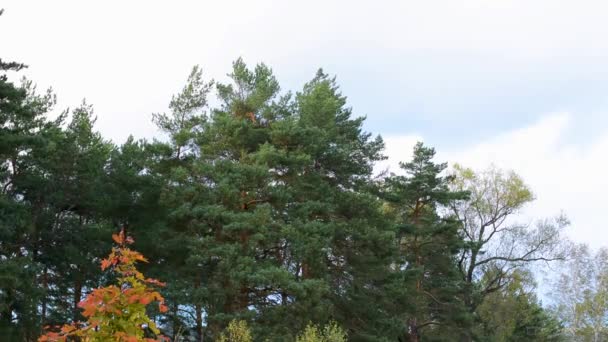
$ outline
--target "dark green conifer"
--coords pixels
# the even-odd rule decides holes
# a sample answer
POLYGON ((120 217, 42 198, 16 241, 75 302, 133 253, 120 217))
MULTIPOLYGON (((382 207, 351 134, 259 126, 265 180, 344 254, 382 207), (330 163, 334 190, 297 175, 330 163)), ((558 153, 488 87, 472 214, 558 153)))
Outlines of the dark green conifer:
POLYGON ((442 208, 452 201, 467 199, 467 193, 450 191, 448 187, 450 179, 442 174, 447 167, 446 163, 438 164, 433 161, 435 153, 433 149, 418 143, 414 148, 413 159, 409 162, 400 164, 404 175, 392 175, 386 179, 384 196, 397 223, 397 237, 401 252, 398 260, 395 265, 396 275, 392 289, 397 297, 402 303, 401 310, 402 327, 401 340, 408 341, 435 340, 451 341, 458 329, 467 323, 464 307, 458 295, 462 285, 455 258, 464 243, 459 235, 459 223, 448 216, 442 215, 442 208))

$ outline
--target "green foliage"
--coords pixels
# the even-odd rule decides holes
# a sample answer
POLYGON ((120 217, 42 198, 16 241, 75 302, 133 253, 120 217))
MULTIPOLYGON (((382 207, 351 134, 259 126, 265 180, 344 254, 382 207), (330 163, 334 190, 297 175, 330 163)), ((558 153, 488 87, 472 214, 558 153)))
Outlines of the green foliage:
POLYGON ((460 223, 449 216, 441 216, 439 212, 451 202, 467 200, 469 194, 465 191, 451 191, 448 184, 453 178, 440 176, 448 165, 433 163, 434 150, 419 143, 415 146, 413 161, 400 164, 404 175, 392 175, 385 179, 383 195, 388 205, 388 212, 395 217, 397 241, 400 251, 395 261, 393 282, 387 289, 397 303, 394 315, 400 319, 401 330, 397 336, 410 339, 417 338, 447 340, 453 338, 453 333, 467 324, 467 314, 462 301, 459 297, 463 284, 454 259, 464 246, 463 241, 459 235, 460 223), (440 334, 450 328, 452 336, 440 334))
POLYGON ((234 320, 229 323, 225 331, 221 333, 218 339, 218 342, 251 342, 253 341, 249 327, 245 321, 238 321, 234 320))
MULTIPOLYGON (((346 341, 345 330, 352 341, 488 339, 510 341, 530 339, 549 341, 560 325, 516 281, 528 262, 557 259, 559 232, 566 220, 546 221, 531 229, 513 223, 516 213, 534 198, 531 191, 517 174, 492 168, 479 173, 456 165, 454 174, 446 174, 446 164, 433 162, 435 150, 418 143, 412 160, 401 163, 401 175, 374 176, 374 163, 384 159, 382 139, 362 130, 365 118, 354 114, 335 80, 321 70, 297 92, 283 92, 271 69, 263 63, 250 68, 241 58, 234 62, 227 82, 204 81, 201 67, 194 67, 181 91, 170 100, 168 113, 154 114, 152 119, 169 139, 148 141, 131 138, 116 146, 96 132, 92 105, 85 104, 52 116, 56 96, 50 91, 39 93, 31 81, 13 84, 5 73, 19 71, 24 65, 0 61, 0 150, 0 333, 3 340, 34 341, 43 326, 70 324, 91 317, 122 326, 125 320, 83 314, 78 306, 83 297, 94 298, 98 289, 108 289, 108 297, 125 299, 111 274, 100 272, 98 265, 109 245, 105 237, 122 226, 138 240, 138 250, 155 261, 140 268, 153 277, 172 280, 161 292, 167 300, 167 312, 139 305, 127 321, 153 326, 174 339, 203 340, 346 341), (220 101, 216 107, 209 103, 214 96, 220 101), (317 329, 329 320, 336 322, 317 329)), ((588 287, 583 295, 569 288, 576 301, 564 311, 572 313, 566 326, 580 336, 603 336, 602 309, 604 294, 598 286, 588 287)), ((130 288, 141 288, 142 282, 124 274, 119 281, 130 288)), ((136 335, 143 330, 130 325, 136 335)))
MULTIPOLYGON (((270 69, 262 64, 250 70, 241 59, 234 63, 230 84, 217 84, 221 107, 212 109, 210 118, 204 122, 193 137, 197 144, 192 158, 180 158, 173 154, 166 160, 174 166, 167 170, 167 185, 162 195, 163 204, 171 209, 169 227, 184 244, 184 279, 190 278, 183 290, 192 294, 193 304, 207 313, 208 333, 212 338, 229 320, 257 316, 251 328, 261 338, 286 338, 295 329, 302 328, 310 321, 325 321, 332 316, 347 325, 349 315, 380 290, 376 283, 384 278, 390 252, 374 248, 391 240, 391 232, 379 210, 379 202, 362 188, 370 179, 373 161, 380 159, 381 142, 361 132, 361 119, 352 119, 334 80, 321 72, 294 97, 278 95, 279 86, 270 69)), ((361 312, 373 318, 373 312, 361 312)), ((172 144, 169 149, 180 148, 172 144)))
POLYGON ((538 302, 534 293, 535 289, 531 273, 519 271, 513 274, 509 284, 499 291, 491 293, 478 308, 477 312, 482 322, 476 334, 481 340, 510 342, 521 341, 565 341, 564 329, 557 319, 551 316, 538 302))
MULTIPOLYGON (((569 223, 563 215, 559 215, 555 219, 540 221, 534 226, 517 222, 516 216, 523 207, 534 199, 531 191, 519 176, 513 172, 506 172, 493 166, 482 172, 477 172, 455 165, 451 186, 454 191, 469 191, 470 197, 467 201, 451 202, 450 208, 455 217, 462 223, 460 232, 465 244, 458 259, 458 269, 464 282, 462 289, 463 300, 470 313, 478 317, 480 313, 476 312, 490 294, 501 290, 508 285, 516 273, 539 261, 556 261, 564 258, 561 233, 569 223)), ((465 333, 467 339, 471 340, 473 332, 469 328, 465 333)))
POLYGON ((561 266, 562 271, 553 285, 553 298, 554 304, 551 308, 564 323, 568 339, 579 341, 600 341, 608 338, 608 329, 606 325, 606 318, 608 314, 608 249, 602 248, 593 252, 587 245, 574 245, 571 249, 569 257, 561 266))
POLYGON ((534 199, 533 193, 520 176, 513 171, 505 172, 493 166, 481 173, 477 173, 469 168, 465 168, 458 164, 453 166, 456 176, 453 183, 457 189, 471 191, 471 200, 474 201, 486 211, 492 210, 490 206, 492 200, 500 203, 510 210, 517 210, 534 199))
POLYGON ((315 325, 308 324, 303 332, 296 338, 296 342, 346 342, 347 338, 346 334, 334 321, 320 329, 315 325))
POLYGON ((39 247, 36 238, 36 224, 44 218, 44 211, 39 204, 25 197, 30 193, 25 189, 31 174, 30 170, 35 167, 30 156, 33 151, 49 146, 48 139, 57 133, 59 121, 53 122, 46 120, 44 115, 54 104, 54 95, 49 92, 42 95, 37 94, 31 82, 24 80, 19 86, 9 81, 5 71, 19 71, 24 65, 12 62, 7 63, 0 60, 0 104, 0 242, 0 318, 0 335, 7 340, 33 340, 39 331, 38 303, 44 296, 44 289, 35 281, 41 269, 40 256, 33 252, 39 247))
POLYGON ((203 111, 207 104, 207 97, 213 85, 213 82, 205 83, 202 78, 202 70, 196 65, 192 70, 188 78, 187 83, 180 94, 173 97, 169 105, 172 114, 153 114, 153 120, 161 130, 170 135, 172 140, 172 144, 176 149, 176 158, 179 160, 183 153, 193 152, 191 150, 194 146, 192 141, 193 137, 198 131, 206 120, 206 113, 203 111))

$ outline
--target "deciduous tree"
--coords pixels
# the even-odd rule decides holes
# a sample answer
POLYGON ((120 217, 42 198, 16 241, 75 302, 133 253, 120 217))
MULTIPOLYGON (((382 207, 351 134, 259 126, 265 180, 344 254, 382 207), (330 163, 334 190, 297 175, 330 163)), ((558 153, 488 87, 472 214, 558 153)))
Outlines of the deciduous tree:
POLYGON ((454 169, 455 180, 452 184, 453 191, 467 191, 471 194, 469 200, 452 202, 451 207, 452 212, 462 224, 461 232, 466 244, 458 259, 457 265, 464 282, 463 295, 465 304, 472 314, 488 295, 499 290, 508 285, 513 275, 518 269, 528 267, 532 262, 561 260, 565 255, 562 247, 561 232, 569 223, 563 215, 550 219, 541 220, 535 225, 518 222, 517 215, 523 207, 534 199, 532 192, 520 176, 511 171, 506 172, 492 166, 487 170, 477 173, 470 169, 456 165, 454 169))
POLYGON ((84 323, 76 322, 59 328, 57 332, 49 331, 38 339, 39 342, 66 341, 76 338, 84 342, 104 342, 108 341, 127 342, 143 342, 168 341, 160 332, 153 320, 149 318, 146 312, 146 307, 153 302, 158 302, 159 312, 166 312, 167 308, 164 303, 164 298, 152 287, 165 285, 157 280, 145 277, 134 265, 138 262, 147 262, 143 255, 129 248, 134 241, 121 230, 120 234, 115 234, 111 237, 118 246, 113 248, 109 256, 101 261, 101 270, 110 269, 117 274, 117 284, 95 289, 78 305, 83 311, 83 316, 88 320, 84 323))
POLYGON ((554 302, 553 309, 564 323, 568 333, 568 337, 574 341, 587 341, 598 342, 608 339, 608 248, 602 248, 594 252, 587 245, 574 245, 567 260, 560 265, 561 272, 553 285, 552 298, 554 302))

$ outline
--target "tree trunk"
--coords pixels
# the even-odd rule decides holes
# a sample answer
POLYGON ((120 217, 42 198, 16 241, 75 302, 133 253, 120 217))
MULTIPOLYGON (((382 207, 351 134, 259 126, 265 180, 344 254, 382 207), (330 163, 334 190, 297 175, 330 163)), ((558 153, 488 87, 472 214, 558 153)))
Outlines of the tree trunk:
POLYGON ((420 334, 419 332, 417 320, 414 318, 409 320, 408 325, 409 342, 419 342, 420 340, 420 334))
POLYGON ((46 266, 43 271, 42 280, 42 285, 44 290, 44 294, 42 298, 41 309, 41 320, 43 327, 46 323, 47 309, 47 303, 48 293, 47 295, 48 287, 48 269, 46 266))
POLYGON ((301 268, 301 275, 302 279, 310 279, 311 277, 311 271, 309 266, 307 262, 303 262, 301 268))
POLYGON ((172 308, 173 320, 172 324, 173 332, 173 341, 177 341, 177 338, 179 330, 178 310, 178 306, 177 301, 174 301, 174 304, 172 308))
POLYGON ((246 285, 242 285, 240 289, 240 292, 238 298, 238 306, 237 308, 238 312, 244 311, 248 308, 249 304, 249 289, 246 285))
POLYGON ((470 332, 468 331, 466 331, 462 336, 461 341, 464 342, 472 342, 473 340, 470 332))
POLYGON ((77 277, 74 287, 73 310, 73 321, 75 322, 79 320, 80 318, 80 311, 78 305, 80 303, 82 295, 82 282, 80 278, 81 277, 77 277))
POLYGON ((4 311, 0 312, 0 321, 3 327, 9 327, 12 323, 12 319, 13 305, 12 301, 13 296, 13 292, 10 288, 5 291, 6 295, 6 302, 4 303, 6 307, 4 311))
MULTIPOLYGON (((198 342, 203 342, 203 337, 202 316, 202 308, 201 304, 197 302, 195 305, 196 325, 196 332, 198 340, 198 342)), ((201 284, 201 278, 202 277, 198 276, 195 282, 195 289, 197 290, 200 288, 201 284)))
MULTIPOLYGON (((412 247, 414 254, 415 264, 417 268, 421 268, 423 265, 422 260, 420 254, 420 248, 418 238, 418 228, 420 224, 421 208, 422 210, 423 205, 418 199, 416 202, 415 208, 412 214, 413 216, 413 222, 416 227, 412 247)), ((408 326, 409 342, 420 342, 420 333, 418 325, 418 321, 415 317, 408 320, 408 326)), ((416 296, 418 297, 422 296, 422 281, 419 277, 416 280, 416 296)))
POLYGON ((196 330, 198 341, 199 342, 203 342, 203 337, 202 316, 202 309, 200 304, 196 304, 195 306, 196 316, 196 330))

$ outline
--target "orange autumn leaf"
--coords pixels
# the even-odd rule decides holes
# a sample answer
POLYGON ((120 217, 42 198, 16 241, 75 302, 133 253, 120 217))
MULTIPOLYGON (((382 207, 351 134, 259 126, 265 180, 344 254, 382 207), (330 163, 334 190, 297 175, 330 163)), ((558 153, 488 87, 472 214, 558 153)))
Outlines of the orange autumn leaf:
POLYGON ((145 296, 140 298, 139 297, 139 302, 142 304, 146 305, 150 303, 151 301, 152 303, 153 298, 147 297, 149 296, 145 296))
POLYGON ((117 244, 122 245, 124 242, 124 230, 120 230, 122 231, 118 234, 112 234, 112 238, 117 244))
POLYGON ((133 295, 129 297, 128 300, 129 303, 132 304, 139 301, 140 299, 141 298, 137 295, 133 295))
POLYGON ((69 333, 75 330, 76 328, 74 326, 68 325, 66 325, 62 327, 61 330, 62 333, 69 333))
POLYGON ((112 264, 112 262, 111 261, 107 259, 103 259, 101 263, 101 269, 104 270, 111 266, 112 264))
POLYGON ((158 286, 163 287, 167 284, 166 283, 158 281, 157 279, 149 278, 148 278, 144 281, 150 284, 152 284, 158 286))
POLYGON ((146 258, 142 255, 138 253, 139 254, 135 255, 135 259, 139 261, 146 262, 148 262, 147 258, 146 258))
POLYGON ((161 286, 165 284, 155 279, 145 278, 143 274, 136 269, 136 262, 147 262, 146 258, 139 253, 128 248, 127 245, 134 242, 131 237, 125 237, 124 230, 117 234, 113 234, 112 238, 119 246, 112 249, 109 256, 101 261, 101 270, 107 270, 110 266, 114 266, 113 270, 118 276, 118 284, 95 289, 81 301, 78 305, 87 321, 83 323, 75 323, 58 328, 46 327, 47 333, 38 338, 38 342, 55 342, 73 340, 90 341, 157 342, 170 340, 161 335, 154 338, 144 337, 142 326, 146 326, 153 332, 160 334, 154 321, 149 318, 146 313, 146 306, 154 301, 158 302, 160 312, 166 312, 167 308, 160 293, 154 290, 150 285, 161 286), (120 327, 117 332, 116 327, 120 327))

